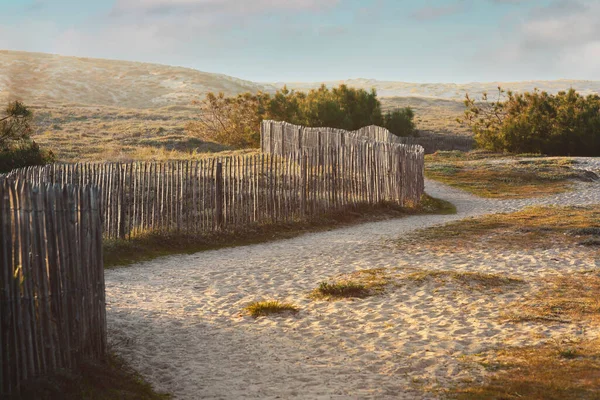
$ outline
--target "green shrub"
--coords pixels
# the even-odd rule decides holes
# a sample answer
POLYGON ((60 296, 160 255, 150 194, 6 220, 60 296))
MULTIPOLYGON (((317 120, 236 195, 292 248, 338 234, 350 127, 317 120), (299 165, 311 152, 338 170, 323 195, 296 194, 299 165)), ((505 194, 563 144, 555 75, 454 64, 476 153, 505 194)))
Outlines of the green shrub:
POLYGON ((55 155, 50 151, 43 150, 33 141, 29 142, 24 142, 11 148, 0 150, 0 173, 5 173, 17 168, 21 168, 29 166, 42 165, 55 162, 55 155))
POLYGON ((56 156, 50 151, 43 151, 35 142, 30 139, 30 135, 33 131, 32 122, 32 113, 24 104, 18 101, 9 102, 2 115, 0 113, 0 173, 8 172, 12 169, 35 165, 43 165, 54 161, 56 156))
POLYGON ((394 134, 405 136, 414 133, 413 112, 408 108, 395 111, 384 116, 375 90, 354 89, 344 85, 331 89, 323 85, 319 88, 311 90, 307 93, 291 91, 285 87, 272 95, 261 93, 253 94, 249 93, 241 94, 236 97, 225 97, 222 93, 218 95, 211 93, 207 94, 205 100, 198 102, 202 111, 196 121, 189 123, 186 128, 189 133, 205 139, 240 148, 249 147, 258 147, 260 143, 260 124, 262 120, 286 121, 293 124, 314 127, 329 127, 350 130, 356 130, 368 125, 389 125, 394 134))
POLYGON ((600 156, 600 95, 581 96, 573 89, 553 95, 536 90, 532 93, 516 94, 509 91, 505 93, 502 89, 498 87, 499 95, 496 101, 488 102, 488 97, 484 93, 483 102, 477 102, 467 95, 465 102, 467 109, 463 118, 458 121, 467 125, 473 130, 478 147, 493 151, 517 153, 536 153, 549 155, 600 156))
POLYGON ((385 113, 383 126, 396 136, 405 137, 415 135, 415 124, 413 120, 414 116, 414 111, 409 107, 404 108, 385 113))

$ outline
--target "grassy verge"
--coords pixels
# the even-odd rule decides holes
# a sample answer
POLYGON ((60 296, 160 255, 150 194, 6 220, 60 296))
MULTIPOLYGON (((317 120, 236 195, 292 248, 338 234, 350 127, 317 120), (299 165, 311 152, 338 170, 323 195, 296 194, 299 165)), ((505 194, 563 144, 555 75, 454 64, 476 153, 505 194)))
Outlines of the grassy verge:
POLYGON ((463 220, 422 230, 412 239, 438 247, 443 246, 458 248, 476 244, 488 247, 512 247, 521 248, 544 247, 552 246, 556 244, 571 245, 584 245, 599 248, 597 244, 600 237, 600 205, 585 207, 530 207, 516 213, 488 215, 483 217, 463 220))
POLYGON ((23 395, 9 400, 109 400, 115 399, 126 400, 163 400, 170 399, 171 395, 158 393, 153 390, 152 386, 143 380, 140 375, 127 366, 120 358, 112 354, 105 363, 92 362, 85 363, 75 372, 65 371, 31 381, 25 383, 23 395))
POLYGON ((450 152, 439 152, 426 156, 425 175, 429 178, 461 189, 482 197, 506 199, 532 198, 565 192, 571 190, 573 180, 589 180, 590 178, 586 173, 572 168, 574 161, 564 158, 541 158, 533 160, 519 160, 516 156, 478 151, 467 153, 454 151, 450 152))
POLYGON ((256 225, 235 231, 226 231, 200 235, 182 234, 149 233, 137 236, 129 240, 107 240, 104 244, 104 263, 107 268, 132 264, 174 254, 192 254, 198 252, 228 247, 261 243, 273 240, 292 238, 308 232, 316 232, 349 225, 419 214, 456 213, 455 207, 446 201, 424 196, 423 200, 417 208, 402 208, 394 205, 384 204, 377 206, 364 206, 359 208, 337 213, 308 222, 300 222, 285 224, 256 225))

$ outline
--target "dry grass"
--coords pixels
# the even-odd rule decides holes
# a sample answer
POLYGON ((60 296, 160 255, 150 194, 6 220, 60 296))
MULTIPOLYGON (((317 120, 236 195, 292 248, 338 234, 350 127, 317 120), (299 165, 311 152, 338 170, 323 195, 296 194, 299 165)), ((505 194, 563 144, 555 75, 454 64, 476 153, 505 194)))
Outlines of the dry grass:
POLYGON ((310 297, 314 299, 337 300, 348 298, 363 298, 376 295, 382 293, 388 284, 392 283, 391 277, 385 268, 377 268, 358 271, 348 274, 341 275, 329 281, 321 282, 318 287, 310 293, 310 297))
POLYGON ((461 100, 444 99, 440 99, 420 97, 385 97, 381 98, 382 108, 385 111, 397 108, 410 107, 415 113, 415 121, 419 134, 425 135, 430 134, 436 134, 459 135, 471 136, 472 134, 469 128, 458 123, 456 119, 464 114, 465 106, 461 100))
POLYGON ((177 160, 196 160, 212 156, 216 153, 222 155, 254 153, 258 150, 236 151, 226 146, 191 136, 185 131, 185 125, 197 115, 197 108, 190 106, 167 107, 150 110, 123 109, 110 107, 55 106, 57 107, 32 107, 36 118, 37 131, 32 138, 43 147, 52 150, 57 156, 59 161, 68 162, 101 161, 154 161, 177 160))
POLYGON ((264 300, 260 301, 256 301, 249 304, 243 309, 253 317, 256 318, 260 316, 268 316, 274 314, 292 313, 296 313, 300 310, 298 307, 290 303, 285 303, 275 300, 264 300))
POLYGON ((591 248, 598 247, 593 245, 594 241, 599 236, 584 233, 594 233, 594 230, 581 230, 600 227, 600 205, 586 207, 530 207, 515 213, 490 215, 477 218, 467 219, 440 226, 428 228, 420 231, 411 239, 436 247, 443 246, 457 248, 480 246, 487 248, 531 248, 535 247, 546 248, 557 245, 571 246, 588 243, 591 248))
POLYGON ((519 160, 517 157, 485 152, 462 153, 458 152, 439 152, 426 157, 426 165, 425 172, 427 177, 461 189, 482 197, 505 199, 514 199, 538 197, 565 192, 571 190, 573 180, 589 180, 590 176, 585 172, 576 170, 572 168, 574 161, 564 158, 541 158, 533 160, 519 160))
POLYGON ((474 385, 454 388, 447 392, 448 398, 465 400, 506 399, 573 400, 585 400, 600 399, 600 339, 590 341, 574 342, 567 341, 552 343, 539 347, 530 347, 506 349, 494 352, 477 360, 485 367, 495 373, 481 386, 474 385))
MULTIPOLYGON (((447 391, 448 397, 458 399, 566 399, 600 399, 600 339, 579 339, 565 338, 549 342, 542 346, 503 349, 486 354, 470 357, 472 361, 479 363, 492 373, 484 384, 455 387, 447 391)), ((507 320, 513 323, 526 322, 553 323, 571 323, 576 322, 584 326, 591 324, 597 325, 600 320, 600 274, 596 272, 555 277, 546 279, 545 285, 535 293, 508 306, 512 310, 506 314, 507 320)))
POLYGON ((514 322, 533 321, 565 322, 582 321, 589 321, 600 322, 600 273, 588 273, 550 278, 546 280, 546 285, 536 293, 514 304, 510 311, 506 315, 507 319, 514 322))
POLYGON ((480 290, 496 288, 523 283, 522 279, 504 276, 497 274, 493 274, 477 272, 440 271, 419 271, 407 275, 404 280, 420 283, 431 281, 446 282, 451 281, 480 290))

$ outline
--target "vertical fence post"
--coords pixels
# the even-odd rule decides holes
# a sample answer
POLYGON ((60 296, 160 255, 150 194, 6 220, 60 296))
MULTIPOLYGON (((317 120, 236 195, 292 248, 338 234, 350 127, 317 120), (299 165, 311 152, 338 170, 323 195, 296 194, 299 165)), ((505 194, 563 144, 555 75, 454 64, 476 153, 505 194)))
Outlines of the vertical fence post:
POLYGON ((218 229, 222 229, 224 220, 223 205, 223 166, 221 162, 216 162, 215 187, 215 224, 218 229))
POLYGON ((302 178, 301 187, 301 213, 302 217, 307 217, 307 196, 308 186, 307 188, 308 180, 308 163, 307 156, 304 152, 301 155, 301 180, 302 178))

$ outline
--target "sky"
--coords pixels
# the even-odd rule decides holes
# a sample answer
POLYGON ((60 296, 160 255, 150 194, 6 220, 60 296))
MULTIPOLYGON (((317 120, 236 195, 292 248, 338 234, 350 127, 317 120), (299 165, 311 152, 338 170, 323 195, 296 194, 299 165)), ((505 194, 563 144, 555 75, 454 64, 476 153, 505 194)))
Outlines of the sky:
POLYGON ((203 71, 220 73, 258 82, 312 82, 359 78, 411 82, 480 82, 569 79, 600 80, 600 0, 254 0, 0 0, 0 49, 31 51, 77 56, 149 62, 194 68, 203 71))

